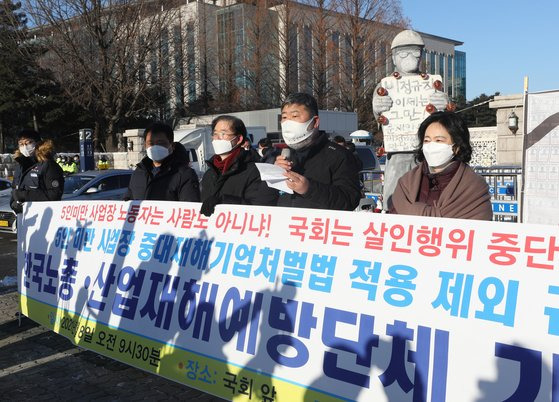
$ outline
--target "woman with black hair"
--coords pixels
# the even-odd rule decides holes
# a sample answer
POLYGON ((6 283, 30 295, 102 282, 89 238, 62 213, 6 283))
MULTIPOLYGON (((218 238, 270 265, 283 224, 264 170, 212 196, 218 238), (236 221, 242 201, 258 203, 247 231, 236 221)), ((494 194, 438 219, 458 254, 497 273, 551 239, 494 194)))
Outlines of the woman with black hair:
POLYGON ((244 149, 242 145, 247 138, 247 131, 243 121, 233 116, 223 115, 215 118, 212 122, 212 143, 215 154, 208 162, 208 169, 203 176, 201 185, 202 213, 207 216, 213 214, 216 204, 228 204, 263 205, 276 206, 279 191, 269 187, 265 182, 261 181, 260 174, 254 163, 256 161, 254 156, 251 152, 244 149))
POLYGON ((14 155, 16 163, 12 185, 12 192, 10 204, 11 208, 17 213, 22 213, 23 202, 34 201, 56 201, 61 199, 63 193, 64 183, 64 178, 62 170, 54 159, 54 146, 51 140, 42 140, 39 134, 33 130, 22 130, 18 136, 18 148, 14 155))
POLYGON ((420 164, 400 178, 392 198, 392 213, 411 215, 469 219, 492 220, 492 208, 487 184, 485 180, 474 172, 468 164, 471 158, 472 150, 470 143, 470 134, 465 122, 457 114, 450 112, 437 112, 428 117, 421 125, 418 132, 419 145, 416 151, 416 159, 420 164))

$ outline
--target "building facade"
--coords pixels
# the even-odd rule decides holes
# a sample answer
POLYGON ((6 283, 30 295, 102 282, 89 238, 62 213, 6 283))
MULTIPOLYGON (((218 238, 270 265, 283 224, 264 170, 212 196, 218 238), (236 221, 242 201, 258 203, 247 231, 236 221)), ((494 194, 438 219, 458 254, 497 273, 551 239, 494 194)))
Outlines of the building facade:
MULTIPOLYGON (((168 108, 183 107, 202 98, 210 97, 221 111, 233 105, 235 110, 246 110, 276 107, 286 94, 299 91, 313 94, 318 99, 320 109, 354 111, 358 108, 356 100, 368 96, 380 80, 393 71, 390 46, 393 37, 403 28, 355 18, 340 12, 324 10, 295 2, 271 1, 201 0, 189 0, 177 4, 177 18, 172 27, 168 27, 168 42, 161 44, 169 49, 168 61, 160 57, 145 69, 170 68, 172 72, 167 90, 168 108)), ((427 73, 440 74, 443 78, 446 91, 452 99, 466 96, 466 54, 455 49, 463 42, 420 32, 426 44, 422 68, 427 73)))
POLYGON ((438 74, 442 76, 444 82, 445 90, 451 99, 456 99, 459 97, 466 99, 466 53, 455 49, 464 43, 454 40, 440 37, 421 32, 420 33, 425 43, 425 50, 423 56, 423 70, 430 74, 438 74))

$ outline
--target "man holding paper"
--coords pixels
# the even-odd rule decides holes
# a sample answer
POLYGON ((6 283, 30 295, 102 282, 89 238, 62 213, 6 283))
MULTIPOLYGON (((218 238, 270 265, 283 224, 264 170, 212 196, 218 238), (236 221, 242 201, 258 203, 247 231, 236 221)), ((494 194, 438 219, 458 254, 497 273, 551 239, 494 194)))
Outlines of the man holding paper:
POLYGON ((357 168, 352 155, 346 148, 329 141, 327 135, 319 131, 319 120, 317 103, 313 96, 303 93, 295 93, 287 97, 281 107, 282 117, 281 121, 283 138, 290 151, 277 157, 275 164, 285 169, 286 185, 294 193, 284 192, 279 197, 278 206, 344 210, 353 210, 358 206, 361 195, 357 168))

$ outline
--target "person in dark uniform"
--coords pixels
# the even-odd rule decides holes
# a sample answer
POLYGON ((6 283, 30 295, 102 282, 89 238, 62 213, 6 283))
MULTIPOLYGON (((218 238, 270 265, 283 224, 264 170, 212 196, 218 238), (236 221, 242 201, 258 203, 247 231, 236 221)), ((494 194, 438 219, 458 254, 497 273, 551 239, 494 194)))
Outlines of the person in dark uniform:
POLYGON ((61 199, 63 193, 64 183, 64 178, 62 170, 54 159, 54 146, 52 140, 42 140, 39 134, 33 130, 22 130, 18 136, 18 148, 14 156, 16 163, 12 185, 12 191, 10 203, 12 209, 17 213, 21 213, 23 208, 23 203, 30 201, 57 201, 61 199))
POLYGON ((267 138, 262 138, 258 143, 258 153, 261 158, 259 162, 264 163, 274 164, 277 156, 281 153, 273 147, 271 140, 267 138))
POLYGON ((174 134, 171 127, 162 123, 154 123, 144 131, 144 137, 147 156, 140 161, 132 175, 127 192, 123 200, 146 200, 179 201, 200 202, 200 195, 198 178, 195 172, 189 165, 188 153, 182 144, 173 141, 174 134))
MULTIPOLYGON (((363 168, 363 163, 360 158, 356 150, 356 147, 354 143, 350 141, 346 141, 348 142, 345 142, 345 146, 352 154, 355 160, 358 171, 361 171, 363 168)), ((378 169, 378 166, 375 166, 376 169, 378 169)))

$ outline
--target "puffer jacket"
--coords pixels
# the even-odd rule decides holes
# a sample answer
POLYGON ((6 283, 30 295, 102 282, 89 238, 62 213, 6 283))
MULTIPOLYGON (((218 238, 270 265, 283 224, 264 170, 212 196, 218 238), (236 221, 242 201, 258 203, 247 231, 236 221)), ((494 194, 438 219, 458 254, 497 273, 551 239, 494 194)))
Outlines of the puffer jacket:
POLYGON ((16 163, 12 185, 12 191, 10 203, 11 208, 17 213, 22 213, 23 202, 34 201, 57 201, 61 199, 63 193, 64 183, 64 176, 62 170, 54 159, 54 146, 52 141, 46 140, 39 144, 35 152, 32 156, 28 157, 23 156, 18 150, 14 155, 16 163))
POLYGON ((278 206, 291 207, 324 209, 341 210, 353 210, 358 206, 361 195, 357 164, 352 153, 344 147, 330 141, 325 134, 320 134, 308 148, 298 151, 291 149, 291 158, 293 163, 292 170, 304 176, 309 182, 309 188, 305 195, 284 193, 279 196, 278 206))
POLYGON ((132 175, 129 185, 128 190, 123 198, 125 200, 159 200, 200 202, 199 180, 195 172, 189 165, 189 159, 186 150, 182 144, 178 143, 174 143, 174 150, 168 157, 163 160, 161 165, 155 175, 153 161, 147 156, 140 161, 132 175))
POLYGON ((206 201, 210 197, 214 197, 217 204, 231 204, 262 205, 275 206, 277 201, 278 191, 269 187, 265 182, 261 181, 260 174, 254 163, 254 155, 249 151, 242 150, 228 170, 222 175, 220 171, 213 165, 212 160, 208 161, 208 169, 205 173, 202 180, 202 202, 206 201))

